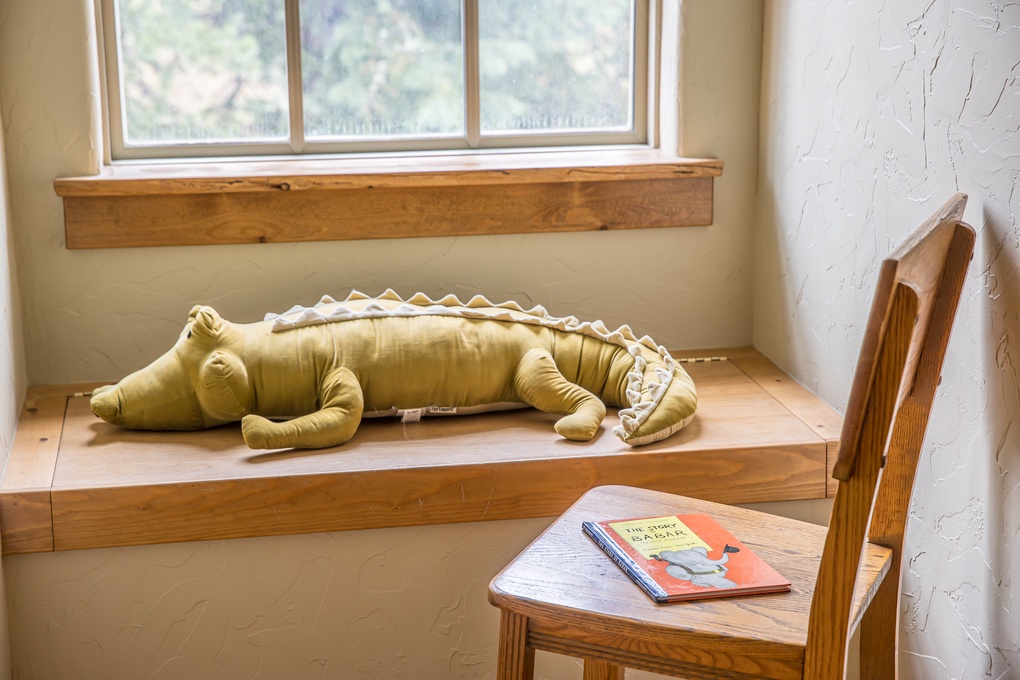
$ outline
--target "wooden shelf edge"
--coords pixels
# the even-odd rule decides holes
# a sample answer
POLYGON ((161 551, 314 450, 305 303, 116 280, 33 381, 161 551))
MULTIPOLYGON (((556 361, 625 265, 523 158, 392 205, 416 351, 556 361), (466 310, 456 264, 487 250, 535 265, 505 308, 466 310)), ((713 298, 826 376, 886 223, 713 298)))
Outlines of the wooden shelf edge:
POLYGON ((516 234, 706 226, 713 222, 713 178, 680 176, 662 179, 587 180, 582 182, 504 183, 447 186, 381 187, 296 191, 64 196, 65 239, 67 249, 310 242, 349 240, 516 234))
POLYGON ((826 497, 834 497, 839 483, 831 475, 838 456, 838 449, 842 426, 842 416, 812 392, 780 369, 773 362, 756 350, 749 348, 730 350, 735 364, 764 389, 771 394, 811 429, 822 438, 826 445, 826 468, 825 473, 826 497))
POLYGON ((127 164, 104 166, 98 175, 54 179, 54 189, 60 197, 133 196, 183 194, 221 194, 228 193, 440 187, 548 183, 607 182, 626 180, 714 177, 722 175, 723 161, 714 159, 672 157, 657 150, 610 150, 592 151, 511 153, 488 153, 472 155, 401 156, 373 158, 254 161, 233 160, 228 162, 127 164))
POLYGON ((824 497, 824 489, 816 482, 824 465, 824 450, 819 444, 764 451, 760 449, 721 451, 712 457, 656 452, 641 454, 640 450, 611 457, 585 458, 551 458, 441 467, 409 467, 397 469, 91 489, 53 489, 53 542, 55 551, 158 543, 548 517, 560 514, 592 487, 608 484, 643 487, 726 503, 795 500, 824 497))
POLYGON ((58 389, 30 386, 27 391, 12 445, 0 484, 0 548, 4 553, 33 552, 54 550, 51 488, 54 476, 67 401, 67 385, 58 389))
POLYGON ((652 149, 405 157, 332 160, 248 161, 107 166, 96 176, 55 179, 53 188, 63 200, 67 249, 270 243, 635 229, 711 225, 713 218, 713 178, 722 174, 722 160, 675 158, 652 149))
POLYGON ((793 379, 770 360, 753 347, 731 347, 724 348, 683 350, 673 353, 678 358, 701 358, 724 357, 731 361, 750 378, 781 403, 824 441, 826 448, 826 467, 825 474, 826 498, 835 497, 838 483, 831 475, 838 456, 839 441, 842 428, 842 416, 837 411, 800 383, 793 379))

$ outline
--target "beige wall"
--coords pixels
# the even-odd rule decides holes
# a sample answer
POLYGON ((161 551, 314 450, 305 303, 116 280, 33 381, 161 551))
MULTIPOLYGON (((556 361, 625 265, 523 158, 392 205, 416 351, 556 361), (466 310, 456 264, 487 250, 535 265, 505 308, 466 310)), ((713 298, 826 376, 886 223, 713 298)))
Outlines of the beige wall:
MULTIPOLYGON (((88 0, 0 1, 0 110, 6 119, 13 220, 26 321, 28 377, 35 383, 116 378, 148 362, 172 342, 194 302, 212 303, 228 318, 244 321, 349 288, 485 295, 547 305, 552 313, 604 319, 611 327, 625 322, 671 347, 746 344, 751 340, 753 233, 761 30, 760 6, 738 0, 685 2, 688 18, 681 87, 684 152, 724 158, 727 171, 716 184, 716 219, 712 228, 282 245, 80 251, 63 249, 61 207, 50 186, 56 176, 88 173, 96 164, 94 49, 88 0)), ((266 678, 320 677, 491 678, 497 615, 485 602, 485 585, 498 568, 541 529, 541 520, 213 542, 5 558, 14 669, 19 678, 110 677, 247 677, 257 670, 266 678)), ((542 658, 544 675, 562 667, 542 658)))
MULTIPOLYGON (((4 466, 11 446, 25 389, 26 381, 21 333, 21 311, 13 253, 13 245, 7 186, 6 164, 2 152, 4 148, 4 133, 2 119, 0 115, 0 470, 4 466)), ((10 661, 6 604, 4 593, 0 585, 0 677, 10 676, 10 661)), ((0 565, 0 584, 2 584, 2 565, 0 565)))
POLYGON ((760 163, 754 323, 754 343, 831 403, 844 408, 880 259, 957 190, 971 195, 965 218, 978 230, 978 239, 919 471, 908 531, 902 585, 901 667, 904 678, 999 678, 1020 676, 1020 562, 1017 550, 1020 523, 1020 397, 1016 354, 1020 331, 1020 134, 1017 127, 1020 108, 1020 5, 981 1, 911 0, 903 2, 809 3, 776 0, 767 4, 763 60, 760 163))

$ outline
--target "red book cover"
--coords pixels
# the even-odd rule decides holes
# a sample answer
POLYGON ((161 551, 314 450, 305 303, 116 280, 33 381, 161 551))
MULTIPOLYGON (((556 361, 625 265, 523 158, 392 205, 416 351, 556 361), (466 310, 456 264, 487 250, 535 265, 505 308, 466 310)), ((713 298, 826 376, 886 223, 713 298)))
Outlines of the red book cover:
POLYGON ((782 576, 733 536, 707 514, 687 514, 583 523, 582 529, 655 601, 661 603, 759 593, 784 592, 790 590, 790 582, 782 576))

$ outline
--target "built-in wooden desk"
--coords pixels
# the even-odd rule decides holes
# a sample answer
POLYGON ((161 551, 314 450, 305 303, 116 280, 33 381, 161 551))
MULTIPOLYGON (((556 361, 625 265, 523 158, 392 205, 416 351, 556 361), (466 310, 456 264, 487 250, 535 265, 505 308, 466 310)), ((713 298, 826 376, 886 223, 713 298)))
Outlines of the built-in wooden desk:
POLYGON ((531 410, 458 417, 432 417, 410 425, 389 418, 364 421, 351 443, 333 449, 254 451, 246 448, 237 425, 186 433, 127 431, 101 421, 90 412, 87 397, 75 395, 92 388, 88 385, 30 387, 0 489, 0 529, 4 554, 254 536, 551 516, 561 513, 587 489, 604 483, 642 486, 727 503, 825 498, 841 421, 837 413, 751 348, 674 353, 678 357, 724 356, 728 359, 685 364, 699 388, 699 409, 691 425, 665 441, 638 448, 628 447, 610 433, 618 418, 612 410, 595 440, 583 443, 564 441, 551 429, 556 417, 531 410))

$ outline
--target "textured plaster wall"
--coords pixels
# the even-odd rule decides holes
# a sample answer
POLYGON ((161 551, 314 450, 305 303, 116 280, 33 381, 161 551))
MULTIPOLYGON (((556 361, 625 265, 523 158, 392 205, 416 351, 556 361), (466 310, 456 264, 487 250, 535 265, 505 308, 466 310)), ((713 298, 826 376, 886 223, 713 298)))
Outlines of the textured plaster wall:
MULTIPOLYGON (((4 466, 11 446, 24 393, 26 381, 21 333, 21 312, 14 261, 8 198, 6 164, 3 157, 4 139, 2 121, 0 121, 0 470, 4 466)), ((0 677, 10 676, 10 660, 5 592, 0 587, 0 677)), ((0 585, 2 585, 2 565, 0 565, 0 585)))
POLYGON ((1020 6, 1017 2, 918 0, 891 2, 868 0, 853 3, 769 2, 766 6, 760 131, 759 228, 756 249, 754 343, 831 403, 844 408, 880 259, 957 190, 971 195, 965 218, 978 230, 977 244, 919 471, 907 538, 901 609, 901 669, 906 678, 1020 678, 1020 405, 1017 369, 1020 335, 1020 133, 1020 6))
MULTIPOLYGON (((682 97, 682 150, 725 159, 726 173, 716 184, 716 213, 713 227, 630 232, 68 252, 63 245, 61 205, 50 186, 54 177, 87 174, 97 167, 95 48, 89 0, 0 0, 0 108, 5 124, 12 218, 25 319, 28 374, 33 383, 116 378, 146 363, 172 343, 193 303, 212 303, 228 318, 243 321, 355 287, 374 294, 389 286, 405 292, 473 294, 544 304, 553 312, 603 319, 611 326, 626 322, 670 347, 747 344, 751 337, 753 234, 762 8, 739 1, 688 1, 682 97)), ((485 586, 495 571, 540 530, 543 521, 523 521, 170 545, 5 558, 14 672, 16 678, 350 677, 491 678, 498 616, 485 602, 485 586)), ((545 677, 576 664, 540 659, 545 677)))
POLYGON ((15 678, 281 678, 483 678, 492 676, 499 617, 486 601, 486 581, 546 525, 543 520, 530 520, 210 542, 26 556, 8 563, 15 678))

